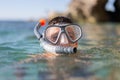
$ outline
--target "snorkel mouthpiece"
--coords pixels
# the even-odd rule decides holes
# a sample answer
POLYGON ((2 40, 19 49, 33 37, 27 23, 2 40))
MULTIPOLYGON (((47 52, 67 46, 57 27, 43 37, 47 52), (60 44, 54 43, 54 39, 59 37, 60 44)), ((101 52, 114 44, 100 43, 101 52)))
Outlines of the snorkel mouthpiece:
POLYGON ((77 48, 75 47, 68 47, 58 46, 54 46, 47 42, 43 39, 41 39, 40 42, 41 42, 41 46, 43 46, 43 48, 49 52, 53 52, 51 53, 55 52, 53 53, 66 54, 72 54, 77 52, 77 48))
POLYGON ((77 48, 73 47, 63 47, 60 46, 56 47, 56 53, 60 53, 63 54, 61 53, 65 54, 63 53, 69 54, 76 53, 77 52, 77 48))

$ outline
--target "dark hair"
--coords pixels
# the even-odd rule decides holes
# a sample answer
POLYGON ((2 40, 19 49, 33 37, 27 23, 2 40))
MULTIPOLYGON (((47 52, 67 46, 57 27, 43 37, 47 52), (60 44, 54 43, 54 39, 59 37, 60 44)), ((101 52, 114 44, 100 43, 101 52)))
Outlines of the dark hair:
POLYGON ((59 23, 74 23, 70 20, 72 19, 66 18, 68 17, 59 16, 57 17, 56 17, 49 21, 48 25, 53 25, 59 23))

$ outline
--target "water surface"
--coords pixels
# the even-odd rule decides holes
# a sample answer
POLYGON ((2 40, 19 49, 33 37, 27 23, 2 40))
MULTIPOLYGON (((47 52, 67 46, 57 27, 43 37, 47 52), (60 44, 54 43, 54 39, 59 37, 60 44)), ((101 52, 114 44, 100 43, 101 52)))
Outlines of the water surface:
POLYGON ((36 24, 36 22, 15 21, 14 21, 0 21, 0 80, 88 80, 120 80, 119 73, 120 75, 120 45, 120 24, 116 23, 112 23, 88 24, 81 24, 83 32, 83 35, 81 40, 79 40, 79 46, 78 48, 79 50, 77 54, 73 56, 62 56, 58 57, 55 59, 45 60, 47 59, 35 59, 28 56, 31 55, 37 55, 42 53, 45 51, 40 46, 38 41, 33 32, 34 27, 36 24), (32 59, 31 60, 27 62, 28 59, 32 59), (21 63, 19 62, 24 61, 21 63))

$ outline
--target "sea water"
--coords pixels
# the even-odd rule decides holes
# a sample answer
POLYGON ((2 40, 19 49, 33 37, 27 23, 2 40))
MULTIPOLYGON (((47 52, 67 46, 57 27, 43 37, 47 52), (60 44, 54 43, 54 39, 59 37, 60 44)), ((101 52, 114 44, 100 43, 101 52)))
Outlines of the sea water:
POLYGON ((19 21, 0 21, 0 80, 87 80, 120 80, 119 73, 120 75, 120 45, 120 24, 116 23, 109 23, 89 24, 81 24, 82 30, 82 37, 79 41, 79 45, 78 50, 76 56, 71 56, 67 55, 58 57, 55 59, 46 60, 46 59, 33 59, 28 55, 36 55, 44 53, 44 51, 42 47, 40 47, 39 42, 35 36, 33 32, 33 30, 37 22, 19 21))

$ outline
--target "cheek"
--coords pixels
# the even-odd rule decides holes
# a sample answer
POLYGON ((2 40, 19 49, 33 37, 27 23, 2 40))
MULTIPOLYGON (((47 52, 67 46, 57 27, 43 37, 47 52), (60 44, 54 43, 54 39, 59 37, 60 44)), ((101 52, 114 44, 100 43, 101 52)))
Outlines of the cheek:
POLYGON ((77 49, 78 45, 78 42, 73 43, 69 42, 68 44, 60 44, 59 42, 55 45, 60 45, 65 46, 69 47, 67 46, 76 47, 77 49))
POLYGON ((70 46, 75 47, 77 48, 78 46, 78 42, 74 43, 71 43, 70 46))

